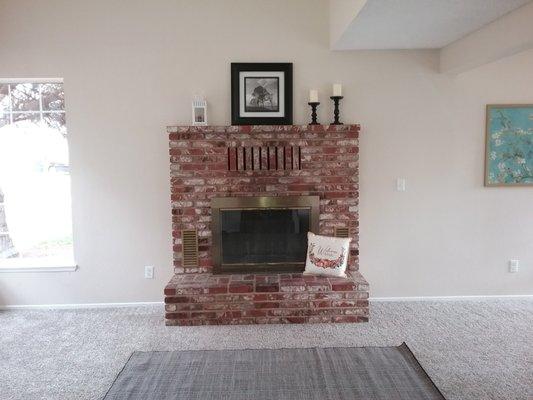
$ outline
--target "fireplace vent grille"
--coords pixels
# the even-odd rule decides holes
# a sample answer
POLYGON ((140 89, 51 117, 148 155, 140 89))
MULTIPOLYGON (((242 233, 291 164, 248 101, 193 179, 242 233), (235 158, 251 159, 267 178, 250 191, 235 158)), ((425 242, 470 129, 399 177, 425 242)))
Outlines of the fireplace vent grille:
POLYGON ((198 236, 196 230, 182 230, 183 256, 183 267, 198 267, 198 236))
POLYGON ((337 237, 344 238, 348 238, 349 236, 349 228, 345 227, 336 227, 335 229, 334 236, 337 237))
POLYGON ((227 148, 227 167, 229 171, 288 170, 301 170, 301 146, 288 146, 278 145, 276 146, 232 146, 227 148))

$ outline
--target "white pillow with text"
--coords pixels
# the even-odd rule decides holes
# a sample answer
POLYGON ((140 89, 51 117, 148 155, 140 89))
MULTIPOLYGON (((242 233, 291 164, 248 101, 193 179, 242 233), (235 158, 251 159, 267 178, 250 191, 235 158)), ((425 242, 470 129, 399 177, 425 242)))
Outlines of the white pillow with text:
POLYGON ((346 271, 351 238, 342 238, 323 236, 308 232, 308 245, 307 256, 304 274, 309 275, 318 275, 338 277, 346 277, 346 271))

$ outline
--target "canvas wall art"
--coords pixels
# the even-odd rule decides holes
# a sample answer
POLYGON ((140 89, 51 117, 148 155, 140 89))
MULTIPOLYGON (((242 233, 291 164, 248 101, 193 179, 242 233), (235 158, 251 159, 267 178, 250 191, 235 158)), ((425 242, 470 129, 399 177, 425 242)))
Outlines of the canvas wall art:
POLYGON ((486 147, 485 186, 522 186, 533 185, 533 105, 488 105, 486 112, 486 147))

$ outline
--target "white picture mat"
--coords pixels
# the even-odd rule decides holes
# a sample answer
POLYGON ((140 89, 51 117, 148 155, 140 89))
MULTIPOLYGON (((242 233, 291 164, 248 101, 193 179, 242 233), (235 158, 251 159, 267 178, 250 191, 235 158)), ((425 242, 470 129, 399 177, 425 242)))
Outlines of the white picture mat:
POLYGON ((284 82, 285 73, 281 71, 241 71, 239 74, 239 117, 285 117, 285 80, 284 82), (279 78, 279 111, 275 112, 245 112, 245 101, 244 97, 245 89, 245 77, 254 77, 279 78))

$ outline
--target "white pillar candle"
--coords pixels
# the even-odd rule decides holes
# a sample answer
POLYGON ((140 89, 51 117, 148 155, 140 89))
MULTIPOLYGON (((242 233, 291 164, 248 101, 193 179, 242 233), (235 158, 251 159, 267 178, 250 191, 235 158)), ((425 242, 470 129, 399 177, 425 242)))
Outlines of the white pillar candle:
POLYGON ((309 95, 309 102, 313 103, 314 102, 318 102, 318 90, 310 90, 309 95))
POLYGON ((340 84, 333 84, 333 96, 342 96, 342 85, 340 84))

